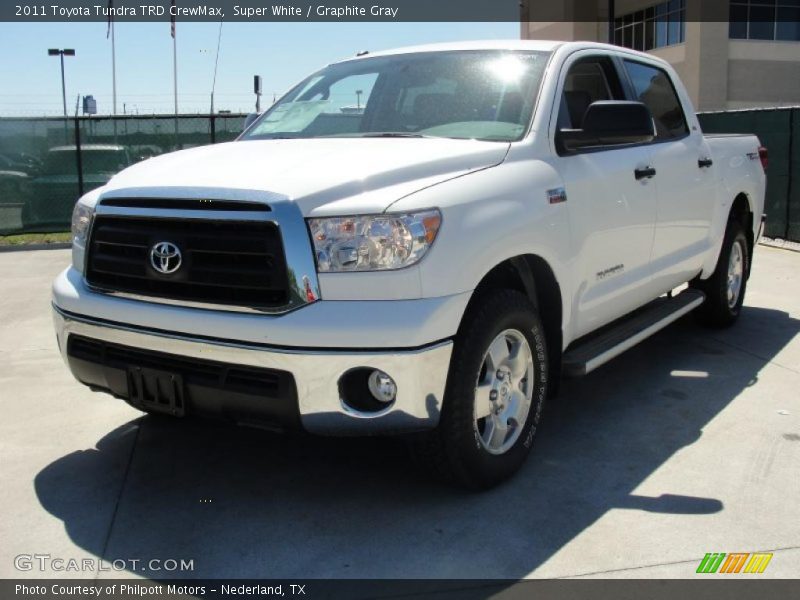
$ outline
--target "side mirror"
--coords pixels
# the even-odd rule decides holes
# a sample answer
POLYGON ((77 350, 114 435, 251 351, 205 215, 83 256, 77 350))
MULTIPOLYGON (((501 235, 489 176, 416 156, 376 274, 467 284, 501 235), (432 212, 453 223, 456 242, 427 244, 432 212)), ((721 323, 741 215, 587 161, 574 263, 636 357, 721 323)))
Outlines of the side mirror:
POLYGON ((650 143, 656 137, 652 115, 646 105, 640 102, 618 101, 598 101, 589 105, 584 116, 582 129, 560 129, 557 135, 557 140, 561 148, 569 152, 588 147, 606 146, 643 143, 650 143))
POLYGON ((245 120, 243 130, 244 130, 248 129, 253 122, 259 117, 261 113, 254 112, 248 114, 245 120))

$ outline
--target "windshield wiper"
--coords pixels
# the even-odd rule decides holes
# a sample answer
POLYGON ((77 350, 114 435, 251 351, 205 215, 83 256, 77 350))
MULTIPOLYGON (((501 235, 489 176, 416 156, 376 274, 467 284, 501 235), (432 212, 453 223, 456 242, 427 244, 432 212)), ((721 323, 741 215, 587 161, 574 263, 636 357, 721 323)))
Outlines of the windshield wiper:
POLYGON ((430 138, 435 137, 422 134, 409 132, 371 132, 360 134, 355 137, 378 138, 430 138))
POLYGON ((302 134, 288 135, 274 135, 266 134, 244 138, 244 140, 267 140, 290 139, 318 139, 341 138, 415 138, 440 139, 439 136, 431 136, 418 133, 408 132, 367 132, 365 133, 349 133, 341 134, 319 135, 303 136, 302 134))

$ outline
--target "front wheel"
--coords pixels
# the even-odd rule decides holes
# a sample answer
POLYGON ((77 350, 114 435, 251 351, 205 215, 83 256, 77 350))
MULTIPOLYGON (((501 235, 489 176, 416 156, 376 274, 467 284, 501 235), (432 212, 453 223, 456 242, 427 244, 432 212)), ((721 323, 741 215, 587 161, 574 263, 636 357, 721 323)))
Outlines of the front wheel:
POLYGON ((486 293, 476 299, 466 316, 455 342, 439 426, 436 430, 412 440, 416 456, 448 481, 467 488, 484 489, 496 485, 510 477, 520 468, 529 452, 536 432, 547 391, 548 361, 544 332, 538 312, 525 295, 510 289, 486 293))
POLYGON ((714 273, 706 280, 695 279, 690 286, 704 292, 706 296, 704 303, 698 310, 698 315, 702 321, 709 325, 717 327, 726 327, 731 325, 738 319, 745 296, 750 260, 749 246, 742 226, 738 221, 731 219, 728 224, 719 258, 714 273))

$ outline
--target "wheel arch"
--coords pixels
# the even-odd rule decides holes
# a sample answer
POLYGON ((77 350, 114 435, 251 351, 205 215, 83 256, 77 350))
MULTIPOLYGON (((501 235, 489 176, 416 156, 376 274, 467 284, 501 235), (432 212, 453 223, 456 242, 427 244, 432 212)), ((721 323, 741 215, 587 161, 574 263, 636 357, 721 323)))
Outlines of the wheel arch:
POLYGON ((747 277, 749 278, 755 239, 754 226, 754 213, 751 199, 746 192, 739 192, 735 197, 728 215, 728 221, 734 220, 740 223, 744 230, 748 245, 747 277))
POLYGON ((724 203, 712 224, 712 230, 710 235, 717 240, 709 252, 705 261, 701 272, 698 277, 702 280, 709 278, 713 274, 722 251, 722 244, 729 222, 733 220, 741 224, 745 232, 748 244, 748 254, 750 258, 748 262, 748 278, 750 273, 750 267, 752 263, 752 255, 755 242, 754 215, 754 202, 750 194, 745 191, 740 191, 734 194, 727 210, 728 202, 724 203))
POLYGON ((524 254, 509 258, 496 265, 485 274, 474 290, 466 309, 464 318, 470 314, 471 307, 475 305, 486 291, 498 289, 513 289, 526 295, 538 310, 541 318, 548 350, 549 368, 549 389, 551 397, 557 391, 561 370, 561 358, 563 343, 563 301, 561 288, 550 264, 540 256, 533 254, 524 254))

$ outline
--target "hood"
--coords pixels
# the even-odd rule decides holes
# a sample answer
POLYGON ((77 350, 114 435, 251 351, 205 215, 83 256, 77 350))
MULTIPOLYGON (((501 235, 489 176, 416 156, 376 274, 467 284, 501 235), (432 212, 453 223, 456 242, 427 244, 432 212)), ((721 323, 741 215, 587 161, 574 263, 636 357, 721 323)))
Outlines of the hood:
POLYGON ((397 200, 421 189, 473 171, 490 167, 503 162, 509 147, 508 143, 430 138, 329 138, 321 139, 264 140, 232 142, 200 147, 159 156, 139 163, 119 173, 102 189, 104 193, 147 188, 150 193, 158 189, 161 196, 169 197, 169 188, 192 188, 196 193, 203 194, 202 188, 248 190, 263 192, 296 202, 304 216, 381 212, 397 200))

